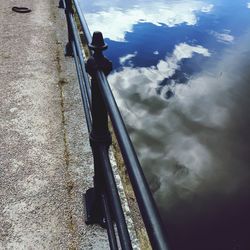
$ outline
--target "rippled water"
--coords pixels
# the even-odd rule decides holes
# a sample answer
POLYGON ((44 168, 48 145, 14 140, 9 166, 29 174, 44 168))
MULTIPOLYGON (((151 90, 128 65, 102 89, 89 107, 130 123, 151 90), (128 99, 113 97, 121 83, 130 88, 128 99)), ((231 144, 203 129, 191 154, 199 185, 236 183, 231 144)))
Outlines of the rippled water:
POLYGON ((130 1, 112 0, 87 1, 80 1, 84 5, 85 15, 91 31, 101 30, 106 38, 109 48, 106 54, 114 63, 114 71, 108 77, 123 115, 166 226, 166 231, 173 248, 179 250, 250 250, 250 164, 250 113, 250 1, 244 0, 231 1, 221 0, 188 1, 182 0, 157 0, 153 1, 139 0, 130 1))

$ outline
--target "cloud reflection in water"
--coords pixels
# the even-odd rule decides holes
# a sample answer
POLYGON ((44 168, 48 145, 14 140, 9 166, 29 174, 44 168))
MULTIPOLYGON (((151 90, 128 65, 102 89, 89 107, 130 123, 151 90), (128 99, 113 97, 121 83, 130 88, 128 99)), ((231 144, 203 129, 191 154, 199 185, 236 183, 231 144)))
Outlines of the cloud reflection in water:
POLYGON ((199 54, 205 57, 210 57, 211 53, 205 48, 197 45, 193 46, 183 43, 176 46, 171 56, 159 61, 155 67, 139 68, 125 67, 109 76, 109 80, 112 85, 133 140, 158 204, 170 228, 171 234, 176 243, 180 248, 189 242, 194 249, 210 249, 216 241, 219 247, 214 249, 234 249, 229 247, 239 244, 248 244, 244 232, 248 232, 244 225, 249 225, 248 209, 250 208, 249 200, 249 189, 250 173, 249 169, 250 155, 250 136, 249 132, 250 122, 249 110, 250 104, 249 95, 250 91, 249 58, 250 52, 248 44, 250 36, 247 36, 231 50, 226 50, 224 55, 219 62, 214 61, 213 67, 204 69, 192 75, 185 84, 175 84, 174 80, 171 84, 163 87, 174 92, 174 96, 167 100, 157 95, 157 85, 166 78, 173 76, 181 66, 181 61, 199 54), (211 245, 200 242, 194 236, 200 235, 200 240, 209 240, 208 233, 212 238, 211 245), (229 224, 221 221, 228 220, 235 226, 240 226, 243 230, 233 228, 229 229, 229 224), (216 230, 224 230, 223 235, 216 230), (240 218, 239 211, 245 215, 240 218), (234 235, 235 242, 229 238, 234 235))
POLYGON ((207 4, 201 1, 196 1, 193 0, 189 1, 168 1, 166 4, 166 1, 160 1, 152 2, 148 1, 140 2, 140 8, 136 5, 137 1, 134 1, 134 4, 130 7, 126 9, 119 8, 119 4, 117 7, 110 7, 104 10, 102 5, 102 10, 90 13, 86 13, 86 18, 91 29, 94 30, 100 30, 104 33, 106 37, 114 41, 125 41, 125 36, 127 32, 133 32, 133 26, 139 23, 151 23, 158 26, 165 25, 169 27, 173 27, 179 24, 184 23, 188 25, 195 25, 197 22, 196 12, 202 12, 207 13, 211 11, 214 5, 210 4, 207 4), (112 27, 109 25, 112 24, 112 27))
POLYGON ((102 0, 93 2, 94 8, 86 14, 86 18, 92 31, 100 29, 112 44, 107 53, 113 49, 113 59, 117 56, 117 69, 108 77, 123 114, 144 169, 173 241, 177 250, 217 250, 250 249, 248 238, 250 221, 249 187, 250 137, 249 133, 250 121, 249 111, 250 101, 248 96, 250 91, 249 62, 249 35, 244 35, 249 27, 248 15, 249 2, 242 0, 238 2, 222 0, 214 1, 187 1, 183 0, 169 1, 106 1, 102 0), (144 54, 152 56, 154 60, 147 59, 144 54))

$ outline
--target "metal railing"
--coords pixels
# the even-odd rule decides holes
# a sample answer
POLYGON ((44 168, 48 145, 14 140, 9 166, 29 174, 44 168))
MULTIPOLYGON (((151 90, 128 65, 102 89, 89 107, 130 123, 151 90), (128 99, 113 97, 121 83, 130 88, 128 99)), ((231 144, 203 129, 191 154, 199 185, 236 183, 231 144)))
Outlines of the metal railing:
POLYGON ((74 57, 87 124, 90 136, 90 144, 92 149, 94 161, 94 187, 88 190, 85 195, 86 208, 87 214, 86 223, 89 224, 97 223, 107 228, 108 236, 111 249, 118 249, 117 238, 114 228, 114 223, 116 224, 120 245, 123 250, 132 249, 131 241, 120 199, 112 169, 109 157, 109 147, 111 144, 111 138, 108 126, 108 117, 109 115, 120 149, 136 198, 148 235, 150 241, 153 249, 169 249, 166 240, 161 220, 153 198, 134 149, 125 127, 124 123, 106 77, 112 71, 112 64, 108 59, 104 57, 103 52, 108 47, 105 43, 101 32, 94 32, 92 37, 83 14, 83 10, 78 0, 60 0, 59 4, 59 8, 64 8, 68 27, 68 42, 65 55, 74 57), (75 19, 76 15, 78 19, 90 52, 90 56, 85 64, 82 45, 78 28, 75 19), (91 83, 88 75, 89 74, 91 78, 91 83))

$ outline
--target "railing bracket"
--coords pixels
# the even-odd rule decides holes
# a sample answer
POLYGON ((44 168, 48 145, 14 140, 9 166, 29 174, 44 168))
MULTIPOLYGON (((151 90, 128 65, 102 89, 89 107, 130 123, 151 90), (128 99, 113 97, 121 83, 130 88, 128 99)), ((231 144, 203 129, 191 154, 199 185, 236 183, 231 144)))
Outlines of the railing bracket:
POLYGON ((60 0, 58 6, 58 8, 64 9, 64 5, 63 0, 60 0))
POLYGON ((101 227, 106 228, 106 222, 104 208, 102 204, 101 199, 97 200, 97 195, 95 192, 94 188, 91 188, 87 190, 84 196, 86 211, 86 217, 85 222, 87 225, 94 224, 99 224, 101 227))
POLYGON ((64 55, 67 57, 73 57, 73 53, 72 46, 70 42, 68 42, 65 47, 65 51, 64 55))

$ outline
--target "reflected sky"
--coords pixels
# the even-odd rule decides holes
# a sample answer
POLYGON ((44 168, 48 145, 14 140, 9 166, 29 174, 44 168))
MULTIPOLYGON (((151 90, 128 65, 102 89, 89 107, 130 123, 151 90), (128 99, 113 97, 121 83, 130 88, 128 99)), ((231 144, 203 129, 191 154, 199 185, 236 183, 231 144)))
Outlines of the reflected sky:
POLYGON ((108 78, 113 90, 155 197, 168 229, 168 233, 174 249, 211 250, 249 250, 250 216, 249 188, 250 176, 249 166, 250 158, 250 137, 249 133, 250 121, 249 109, 250 105, 250 46, 250 2, 243 0, 231 1, 221 0, 187 1, 183 0, 141 1, 102 0, 89 2, 81 1, 91 31, 99 30, 103 32, 109 47, 105 55, 114 62, 114 69, 108 78))

